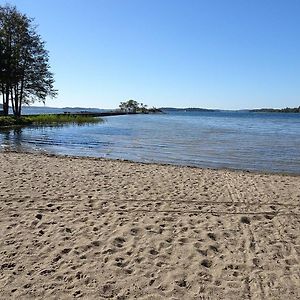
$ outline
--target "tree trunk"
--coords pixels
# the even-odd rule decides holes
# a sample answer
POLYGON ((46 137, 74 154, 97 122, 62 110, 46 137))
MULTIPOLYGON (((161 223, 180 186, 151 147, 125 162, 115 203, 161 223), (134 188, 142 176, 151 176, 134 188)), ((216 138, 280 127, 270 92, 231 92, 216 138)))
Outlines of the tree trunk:
POLYGON ((8 114, 9 110, 8 99, 7 99, 4 85, 2 85, 2 90, 1 88, 2 97, 3 109, 3 113, 6 117, 8 114))
POLYGON ((19 92, 19 116, 21 116, 22 105, 24 92, 24 74, 23 77, 21 81, 21 84, 19 92))
MULTIPOLYGON (((21 97, 23 96, 23 92, 20 91, 17 83, 11 90, 11 100, 13 112, 14 116, 18 118, 21 116, 21 107, 22 101, 21 97)), ((22 87, 21 87, 22 89, 24 88, 22 87)))
POLYGON ((15 97, 13 91, 13 89, 12 88, 10 92, 11 96, 11 99, 10 97, 12 109, 14 115, 15 117, 17 113, 16 108, 15 101, 15 97))
MULTIPOLYGON (((8 116, 9 112, 9 106, 7 101, 6 100, 3 104, 3 112, 4 116, 8 116)), ((3 97, 5 97, 4 95, 3 97)))
POLYGON ((5 94, 5 103, 3 103, 3 105, 4 115, 8 115, 9 111, 9 87, 7 83, 5 94))

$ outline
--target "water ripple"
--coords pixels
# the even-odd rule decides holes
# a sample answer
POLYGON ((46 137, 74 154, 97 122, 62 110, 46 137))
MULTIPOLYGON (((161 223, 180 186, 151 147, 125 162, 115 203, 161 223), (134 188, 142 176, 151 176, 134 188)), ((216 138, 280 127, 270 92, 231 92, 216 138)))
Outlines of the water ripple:
POLYGON ((155 162, 218 168, 231 168, 247 170, 295 173, 300 174, 300 116, 296 114, 266 114, 227 112, 205 113, 176 113, 164 115, 144 115, 108 117, 105 123, 88 126, 66 126, 58 127, 26 128, 0 132, 1 148, 10 147, 17 149, 43 150, 51 153, 123 159, 145 162, 155 162))

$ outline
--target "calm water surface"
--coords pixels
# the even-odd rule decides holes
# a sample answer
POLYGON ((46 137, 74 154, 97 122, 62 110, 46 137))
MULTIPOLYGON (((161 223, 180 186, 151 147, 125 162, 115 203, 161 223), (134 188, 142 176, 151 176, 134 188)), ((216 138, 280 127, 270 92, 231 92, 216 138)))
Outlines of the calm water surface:
POLYGON ((73 126, 34 128, 25 128, 16 130, 0 131, 0 140, 1 148, 10 147, 20 150, 35 151, 35 150, 58 154, 125 159, 142 162, 156 162, 216 168, 230 168, 248 170, 294 173, 300 174, 300 114, 292 114, 233 112, 186 112, 172 113, 166 114, 118 116, 105 118, 105 123, 86 126, 73 126))

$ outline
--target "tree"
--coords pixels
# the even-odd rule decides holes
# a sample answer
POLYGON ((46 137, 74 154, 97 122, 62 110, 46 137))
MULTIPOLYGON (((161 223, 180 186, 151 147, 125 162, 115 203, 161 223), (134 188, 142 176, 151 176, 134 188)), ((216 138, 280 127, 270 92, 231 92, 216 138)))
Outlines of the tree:
POLYGON ((140 103, 140 111, 143 113, 147 113, 148 110, 147 109, 148 106, 142 103, 140 103))
POLYGON ((126 112, 136 113, 139 109, 139 103, 136 101, 131 99, 126 102, 121 102, 119 106, 120 110, 126 112))
POLYGON ((47 96, 54 97, 57 95, 57 91, 53 88, 54 82, 53 75, 50 71, 49 58, 48 52, 45 48, 45 43, 36 31, 36 27, 33 23, 33 19, 29 18, 24 14, 20 13, 15 6, 6 5, 0 7, 0 92, 2 95, 3 108, 4 114, 8 115, 8 107, 10 103, 15 116, 20 117, 23 104, 31 104, 37 101, 45 102, 47 96))
POLYGON ((145 114, 152 113, 162 113, 162 111, 161 110, 154 107, 152 108, 148 108, 148 106, 142 103, 138 103, 137 101, 133 100, 128 100, 128 101, 120 103, 119 108, 122 112, 131 113, 141 113, 145 114))
POLYGON ((126 112, 126 108, 127 110, 126 106, 126 102, 121 102, 119 106, 119 108, 122 112, 126 112))

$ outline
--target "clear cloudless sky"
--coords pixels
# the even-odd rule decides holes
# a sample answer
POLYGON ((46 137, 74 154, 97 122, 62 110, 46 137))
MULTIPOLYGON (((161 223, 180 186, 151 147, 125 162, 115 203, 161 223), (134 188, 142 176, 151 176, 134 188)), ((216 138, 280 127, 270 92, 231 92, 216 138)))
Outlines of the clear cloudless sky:
POLYGON ((300 106, 300 0, 123 0, 0 0, 1 5, 7 3, 16 5, 19 10, 33 18, 50 54, 50 61, 59 94, 57 98, 47 100, 47 105, 59 107, 72 106, 108 108, 116 108, 121 100, 135 99, 150 106, 195 107, 230 109, 300 106))

